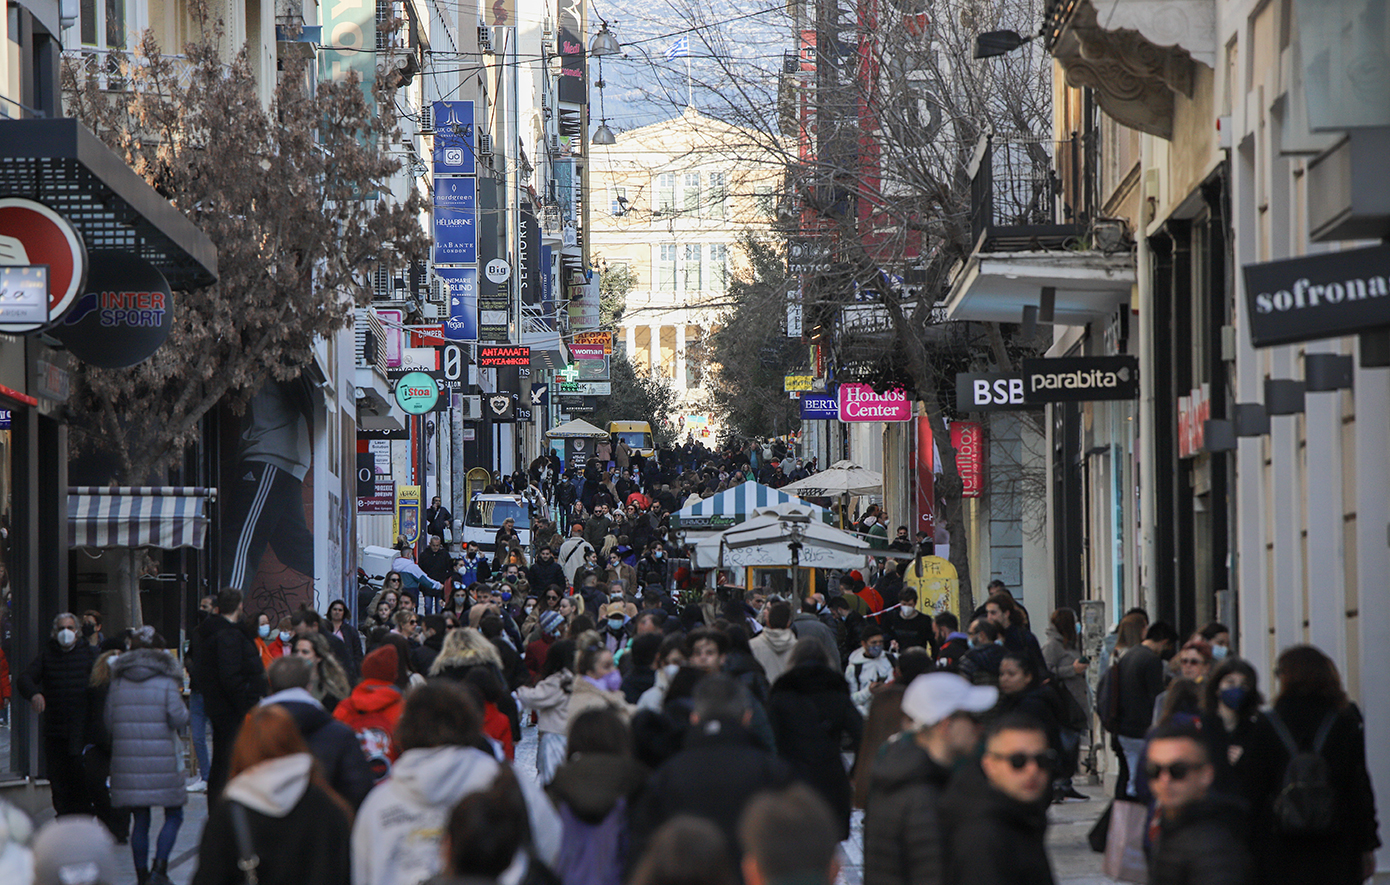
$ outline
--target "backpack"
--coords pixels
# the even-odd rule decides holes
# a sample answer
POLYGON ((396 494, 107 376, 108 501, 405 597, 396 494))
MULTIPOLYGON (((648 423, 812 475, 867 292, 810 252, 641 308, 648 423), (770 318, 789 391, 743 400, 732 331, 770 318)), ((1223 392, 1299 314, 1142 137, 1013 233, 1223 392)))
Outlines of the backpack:
POLYGON ((1335 824, 1337 796, 1329 780, 1328 765, 1321 752, 1338 715, 1337 711, 1329 712, 1318 728, 1311 750, 1305 751, 1299 748, 1291 733, 1274 710, 1270 709, 1266 715, 1289 754, 1280 789, 1273 802, 1275 831, 1279 834, 1293 836, 1314 836, 1328 834, 1335 824))
POLYGON ((1103 729, 1109 733, 1118 734, 1121 722, 1119 664, 1116 660, 1099 679, 1096 691, 1096 711, 1103 729))

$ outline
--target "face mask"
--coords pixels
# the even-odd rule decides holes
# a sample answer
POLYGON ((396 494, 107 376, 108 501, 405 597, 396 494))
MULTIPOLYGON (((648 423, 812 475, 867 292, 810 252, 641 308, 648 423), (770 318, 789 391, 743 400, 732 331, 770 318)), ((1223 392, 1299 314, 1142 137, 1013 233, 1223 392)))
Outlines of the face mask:
POLYGON ((876 658, 882 655, 883 649, 880 647, 865 648, 865 656, 868 658, 876 658))
POLYGON ((270 627, 267 623, 267 625, 260 625, 258 628, 258 632, 259 636, 263 639, 268 638, 270 633, 270 627))
POLYGON ((598 680, 599 686, 608 691, 616 691, 621 688, 622 680, 622 674, 615 669, 598 680))
POLYGON ((95 634, 96 628, 94 624, 90 623, 83 623, 81 630, 83 637, 90 637, 95 634))
POLYGON ((462 606, 466 601, 466 595, 457 595, 453 597, 454 605, 462 606))
POLYGON ((655 559, 660 559, 664 557, 664 551, 656 550, 653 555, 655 559))
POLYGON ((524 610, 528 615, 532 613, 535 607, 534 604, 528 604, 524 606, 524 610))
POLYGON ((608 618, 608 626, 615 631, 620 630, 623 626, 626 620, 621 616, 617 616, 608 618))
POLYGON ((1247 691, 1244 687, 1238 686, 1228 688, 1224 689, 1219 692, 1219 698, 1222 704, 1234 711, 1240 711, 1247 695, 1247 691))
POLYGON ((77 636, 76 632, 70 628, 64 628, 58 631, 57 638, 60 644, 65 647, 69 647, 75 644, 77 636))
POLYGON ((1212 653, 1213 659, 1218 660, 1224 659, 1229 653, 1229 648, 1222 645, 1214 645, 1212 648, 1212 653))
POLYGON ((1075 631, 1078 635, 1082 633, 1082 625, 1078 622, 1075 626, 1075 631))
POLYGON ((518 579, 517 575, 512 574, 508 574, 505 578, 506 582, 510 584, 515 584, 518 579))
POLYGON ((663 672, 668 679, 672 679, 676 676, 680 669, 680 665, 676 664, 667 664, 662 669, 663 672))
POLYGON ((280 631, 278 635, 281 642, 289 642, 292 636, 293 635, 291 631, 280 631))
POLYGON ((503 602, 509 602, 513 595, 509 592, 502 592, 501 597, 503 602))

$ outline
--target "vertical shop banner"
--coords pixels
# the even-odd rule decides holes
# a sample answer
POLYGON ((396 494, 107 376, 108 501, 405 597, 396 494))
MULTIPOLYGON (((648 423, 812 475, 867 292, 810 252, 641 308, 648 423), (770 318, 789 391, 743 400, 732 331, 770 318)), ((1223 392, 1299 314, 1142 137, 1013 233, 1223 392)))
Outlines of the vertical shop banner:
POLYGON ((397 487, 396 492, 393 525, 393 535, 395 539, 403 538, 406 542, 413 546, 419 538, 421 526, 421 487, 417 485, 403 485, 397 487))
POLYGON ((433 105, 434 142, 433 171, 436 176, 473 175, 476 171, 476 155, 474 131, 474 103, 470 101, 435 101, 433 105))
POLYGON ((478 272, 476 268, 457 268, 436 266, 435 273, 447 290, 445 294, 448 307, 448 316, 444 324, 444 338, 453 341, 472 341, 478 338, 478 272))
POLYGON ((359 83, 368 107, 375 107, 374 90, 376 75, 376 3, 368 0, 336 0, 323 8, 325 31, 328 37, 327 46, 323 49, 322 70, 330 80, 337 82, 346 80, 351 72, 356 72, 360 79, 359 83))
POLYGON ((916 480, 915 484, 917 518, 915 532, 925 532, 928 538, 935 539, 934 444, 929 418, 923 415, 916 418, 916 451, 915 458, 916 480))
POLYGON ((544 313, 554 314, 554 281, 552 272, 553 260, 553 248, 548 245, 541 245, 539 250, 540 260, 540 300, 544 313))
POLYGON ((509 340, 509 330, 511 311, 511 299, 505 285, 487 284, 485 289, 480 294, 478 300, 478 340, 485 341, 505 342, 509 340))
POLYGON ((588 100, 586 79, 585 4, 580 0, 560 0, 558 10, 558 53, 560 57, 560 74, 558 80, 558 100, 565 103, 586 104, 588 100))
POLYGON ((476 178, 444 178, 436 177, 434 181, 434 260, 436 264, 472 264, 478 261, 478 235, 476 178))
POLYGON ((527 305, 537 305, 542 303, 540 231, 536 216, 529 210, 524 208, 521 212, 521 238, 519 247, 517 281, 521 303, 527 305))
POLYGON ((962 497, 968 498, 982 497, 984 464, 983 445, 983 428, 978 422, 956 421, 950 424, 951 443, 956 452, 957 469, 962 482, 962 497))

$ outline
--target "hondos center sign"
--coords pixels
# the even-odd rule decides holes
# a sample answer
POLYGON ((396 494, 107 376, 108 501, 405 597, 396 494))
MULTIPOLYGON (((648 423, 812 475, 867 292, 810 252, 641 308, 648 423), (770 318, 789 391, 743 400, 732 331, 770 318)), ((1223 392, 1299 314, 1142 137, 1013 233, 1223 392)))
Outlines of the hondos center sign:
POLYGON ((843 383, 838 388, 838 400, 839 420, 843 422, 908 421, 912 416, 912 405, 904 391, 899 389, 878 393, 870 385, 858 383, 843 383))

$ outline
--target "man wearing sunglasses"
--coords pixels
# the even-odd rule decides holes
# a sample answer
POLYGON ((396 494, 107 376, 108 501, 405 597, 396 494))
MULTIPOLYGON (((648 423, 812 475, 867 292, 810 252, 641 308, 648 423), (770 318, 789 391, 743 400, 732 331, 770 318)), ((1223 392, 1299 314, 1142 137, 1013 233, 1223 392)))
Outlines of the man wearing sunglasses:
POLYGON ((1041 723, 1026 714, 1010 713, 992 722, 986 731, 984 752, 978 767, 968 765, 954 778, 943 803, 942 819, 952 822, 948 881, 984 885, 1051 885, 1055 881, 1044 843, 1052 779, 1057 760, 1041 723))
POLYGON ((1243 839, 1235 829, 1242 816, 1239 809, 1210 791, 1216 774, 1200 731, 1191 725, 1171 723, 1160 726, 1150 733, 1144 765, 1149 787, 1155 798, 1158 827, 1149 858, 1150 885, 1243 885, 1251 881, 1252 864, 1243 839))

